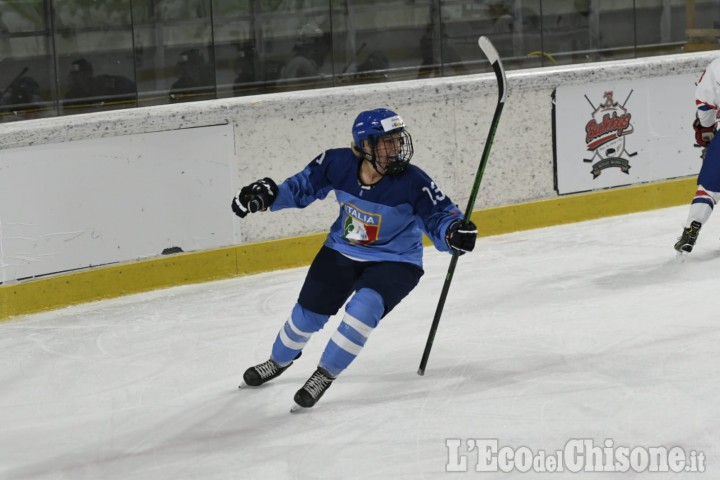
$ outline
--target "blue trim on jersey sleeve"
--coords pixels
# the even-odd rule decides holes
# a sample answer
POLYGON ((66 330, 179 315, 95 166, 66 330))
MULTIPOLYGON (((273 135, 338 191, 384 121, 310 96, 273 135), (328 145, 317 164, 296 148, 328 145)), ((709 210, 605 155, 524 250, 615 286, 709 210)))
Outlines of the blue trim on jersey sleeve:
POLYGON ((427 218, 424 223, 425 227, 423 229, 424 232, 433 243, 436 249, 443 252, 450 252, 451 250, 446 241, 446 232, 451 223, 452 223, 458 219, 464 218, 457 208, 452 208, 442 212, 436 213, 427 218))
POLYGON ((329 161, 325 162, 327 152, 324 152, 313 160, 305 169, 297 174, 290 177, 278 186, 278 196, 269 209, 275 211, 287 208, 304 208, 315 201, 324 199, 333 188, 326 175, 328 166, 333 162, 329 161))
POLYGON ((464 218, 461 211, 453 203, 450 198, 446 196, 424 171, 415 166, 413 186, 413 192, 415 192, 415 209, 418 220, 422 226, 423 231, 433 243, 437 250, 446 252, 452 251, 445 240, 446 233, 449 225, 458 219, 464 218))

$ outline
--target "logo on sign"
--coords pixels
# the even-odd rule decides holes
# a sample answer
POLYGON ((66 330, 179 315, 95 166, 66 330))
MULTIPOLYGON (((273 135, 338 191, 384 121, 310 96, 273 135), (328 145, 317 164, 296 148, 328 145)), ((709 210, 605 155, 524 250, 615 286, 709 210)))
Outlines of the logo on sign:
POLYGON ((599 177, 604 169, 611 168, 619 168, 621 172, 628 174, 631 167, 629 158, 635 156, 638 152, 628 153, 626 146, 626 136, 632 134, 634 130, 631 121, 632 116, 625 107, 633 91, 631 90, 622 105, 615 101, 613 91, 604 92, 604 101, 595 106, 589 98, 585 96, 593 109, 592 117, 585 127, 585 141, 588 151, 593 153, 592 157, 583 159, 584 162, 593 163, 591 172, 594 178, 599 177))

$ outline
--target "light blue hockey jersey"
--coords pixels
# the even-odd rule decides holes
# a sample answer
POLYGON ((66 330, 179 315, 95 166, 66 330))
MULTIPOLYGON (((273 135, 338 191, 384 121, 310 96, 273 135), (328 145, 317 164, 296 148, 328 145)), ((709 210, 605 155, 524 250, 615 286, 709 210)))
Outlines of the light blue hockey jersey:
POLYGON ((303 208, 316 200, 325 198, 333 189, 340 207, 338 218, 330 229, 325 245, 351 258, 364 261, 392 261, 412 263, 422 268, 422 231, 428 236, 439 251, 450 251, 444 237, 449 224, 463 216, 459 210, 422 169, 411 164, 400 175, 386 176, 372 187, 360 185, 358 175, 361 161, 350 148, 328 150, 318 156, 302 171, 286 180, 278 186, 278 195, 271 207, 272 211, 288 208, 303 208))

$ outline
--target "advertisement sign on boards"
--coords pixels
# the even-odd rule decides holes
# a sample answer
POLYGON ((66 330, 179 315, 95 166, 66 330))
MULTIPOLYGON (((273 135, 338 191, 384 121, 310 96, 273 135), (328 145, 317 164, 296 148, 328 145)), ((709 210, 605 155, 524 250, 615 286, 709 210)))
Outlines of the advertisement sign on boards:
POLYGON ((558 87, 555 99, 556 185, 559 195, 675 178, 697 174, 701 164, 701 149, 695 147, 692 126, 695 113, 694 95, 696 75, 680 75, 668 77, 630 80, 599 84, 558 87))

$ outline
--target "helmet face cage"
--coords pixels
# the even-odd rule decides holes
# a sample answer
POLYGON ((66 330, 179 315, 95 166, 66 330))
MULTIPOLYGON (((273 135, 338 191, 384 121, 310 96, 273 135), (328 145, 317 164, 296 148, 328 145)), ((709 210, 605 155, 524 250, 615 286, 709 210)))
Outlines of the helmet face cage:
POLYGON ((365 157, 369 156, 368 160, 372 163, 376 171, 378 170, 377 163, 377 153, 378 143, 385 141, 391 142, 394 141, 399 142, 399 148, 393 161, 389 161, 385 167, 384 175, 395 175, 403 172, 409 163, 414 153, 411 135, 403 128, 402 130, 390 132, 382 136, 372 136, 368 138, 371 148, 371 153, 365 157), (396 134, 400 137, 396 139, 386 138, 396 134))
POLYGON ((377 109, 369 111, 361 112, 356 119, 352 130, 353 138, 357 149, 363 152, 364 158, 370 162, 378 173, 390 175, 398 174, 405 170, 413 154, 413 146, 410 134, 406 131, 403 120, 393 111, 386 109, 377 109), (385 167, 384 173, 378 170, 377 161, 378 154, 377 150, 379 142, 392 142, 389 136, 399 134, 399 138, 394 139, 400 143, 393 146, 397 152, 394 161, 390 161, 385 167), (364 141, 368 141, 370 152, 365 149, 364 141))

